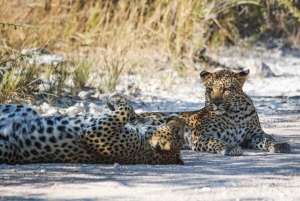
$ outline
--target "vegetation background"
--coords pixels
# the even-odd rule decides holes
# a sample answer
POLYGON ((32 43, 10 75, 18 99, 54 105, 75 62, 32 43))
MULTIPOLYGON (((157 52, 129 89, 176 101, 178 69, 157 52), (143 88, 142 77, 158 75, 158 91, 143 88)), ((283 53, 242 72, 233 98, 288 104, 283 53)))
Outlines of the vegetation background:
MULTIPOLYGON (((65 79, 67 73, 63 72, 71 65, 75 66, 73 71, 68 71, 72 76, 75 88, 83 88, 92 70, 96 71, 102 82, 100 91, 113 91, 122 73, 141 74, 148 76, 164 68, 170 68, 184 76, 198 70, 194 63, 200 61, 203 53, 208 48, 212 51, 217 51, 219 46, 229 45, 250 46, 257 41, 266 41, 276 38, 280 38, 286 46, 298 46, 300 41, 300 1, 296 0, 174 0, 20 0, 1 1, 0 5, 0 62, 1 66, 7 65, 8 61, 18 61, 13 63, 13 68, 29 69, 31 75, 24 78, 28 73, 19 74, 24 77, 18 81, 22 84, 18 89, 10 88, 2 83, 0 87, 0 101, 4 102, 8 97, 24 96, 30 94, 27 87, 35 82, 36 78, 33 74, 32 65, 25 64, 24 55, 20 55, 23 49, 36 47, 43 48, 53 53, 62 55, 68 62, 64 68, 48 67, 46 71, 49 78, 52 73, 63 73, 61 84, 65 79), (14 92, 10 95, 2 91, 14 92), (26 83, 25 89, 22 83, 26 83), (30 78, 31 80, 23 81, 30 78)), ((8 75, 6 79, 6 83, 14 76, 8 75)), ((56 96, 61 96, 56 88, 55 92, 56 96)))

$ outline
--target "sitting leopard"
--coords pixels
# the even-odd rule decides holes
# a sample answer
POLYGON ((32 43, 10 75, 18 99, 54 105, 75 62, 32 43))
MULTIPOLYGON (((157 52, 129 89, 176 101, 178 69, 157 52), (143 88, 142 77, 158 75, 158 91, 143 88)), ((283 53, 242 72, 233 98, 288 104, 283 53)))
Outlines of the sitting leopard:
POLYGON ((180 154, 180 151, 184 141, 183 139, 185 123, 184 119, 180 118, 176 115, 169 115, 166 120, 166 123, 159 126, 148 126, 144 128, 132 125, 130 122, 135 120, 136 115, 133 109, 123 97, 118 94, 114 94, 108 100, 107 104, 112 113, 104 115, 95 115, 89 114, 85 115, 63 116, 40 116, 32 109, 26 106, 8 105, 0 105, 0 163, 13 164, 48 163, 109 163, 132 164, 183 164, 180 154))
MULTIPOLYGON (((213 73, 202 71, 200 76, 206 88, 205 97, 205 107, 201 110, 186 112, 177 112, 178 115, 186 120, 185 137, 185 143, 182 149, 191 149, 195 151, 199 151, 229 155, 242 155, 242 147, 245 148, 255 149, 273 152, 286 153, 292 152, 289 144, 284 142, 276 142, 274 138, 267 134, 262 130, 256 110, 250 98, 243 92, 242 88, 248 74, 249 70, 236 73, 229 70, 221 70, 213 73)), ((167 117, 170 113, 153 112, 151 113, 143 113, 137 114, 138 121, 152 125, 160 125, 166 122, 167 117)))

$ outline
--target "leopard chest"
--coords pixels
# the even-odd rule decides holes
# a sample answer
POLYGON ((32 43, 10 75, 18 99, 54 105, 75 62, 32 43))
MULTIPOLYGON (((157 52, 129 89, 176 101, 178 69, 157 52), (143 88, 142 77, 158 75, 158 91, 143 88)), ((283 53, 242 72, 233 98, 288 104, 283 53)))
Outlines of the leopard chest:
POLYGON ((204 127, 201 133, 205 135, 209 135, 214 137, 214 138, 222 140, 232 145, 237 145, 241 143, 245 139, 247 130, 247 123, 243 122, 243 119, 225 118, 219 118, 217 119, 213 119, 205 126, 204 127))

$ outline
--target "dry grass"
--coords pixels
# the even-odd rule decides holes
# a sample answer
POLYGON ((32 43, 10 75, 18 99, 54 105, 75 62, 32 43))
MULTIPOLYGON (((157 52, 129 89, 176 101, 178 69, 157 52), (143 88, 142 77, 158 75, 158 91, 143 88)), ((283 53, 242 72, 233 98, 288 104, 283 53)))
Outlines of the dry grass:
MULTIPOLYGON (((225 44, 228 40, 237 44, 241 43, 240 37, 241 21, 252 17, 250 11, 255 15, 259 12, 263 15, 269 10, 259 11, 265 9, 275 9, 271 1, 245 0, 191 0, 183 1, 179 0, 167 1, 114 0, 116 1, 96 0, 87 1, 81 0, 33 0, 23 1, 11 0, 0 5, 0 19, 6 19, 5 23, 13 23, 13 26, 1 28, 2 41, 1 48, 21 49, 25 47, 47 47, 50 51, 69 53, 79 52, 84 56, 94 54, 99 57, 103 52, 110 53, 124 53, 124 57, 131 60, 141 60, 156 52, 163 56, 167 56, 174 62, 182 57, 191 58, 198 51, 207 46, 213 46, 225 44)), ((299 13, 290 1, 280 0, 279 2, 290 10, 293 16, 298 17, 299 13)), ((251 25, 248 28, 251 33, 251 25)), ((71 54, 67 54, 73 59, 71 54)))
MULTIPOLYGON (((113 90, 122 72, 143 73, 148 77, 149 72, 155 72, 160 69, 171 68, 183 76, 190 71, 194 71, 193 61, 195 56, 204 48, 212 48, 226 44, 243 45, 242 37, 256 34, 258 29, 261 33, 266 30, 273 29, 274 33, 280 29, 287 33, 298 33, 298 23, 296 19, 300 17, 297 7, 299 3, 292 4, 289 0, 272 1, 268 0, 188 0, 184 1, 180 0, 167 1, 155 0, 92 0, 88 1, 80 0, 29 0, 25 1, 11 0, 0 4, 0 19, 6 19, 0 23, 0 39, 0 48, 1 52, 10 51, 20 51, 25 48, 38 47, 45 48, 53 53, 62 54, 67 60, 74 61, 80 59, 88 62, 92 70, 100 72, 107 80, 103 83, 108 85, 105 90, 113 90), (285 23, 292 18, 294 23, 285 23), (116 69, 116 64, 118 69, 114 72, 109 70, 116 69), (168 60, 167 64, 161 60, 168 60), (272 14, 275 9, 276 15, 272 14), (181 62, 184 57, 185 62, 181 62)), ((76 79, 86 80, 85 76, 76 75, 76 79)), ((77 85, 83 88, 85 80, 77 85)))
POLYGON ((31 94, 36 90, 36 84, 38 80, 37 69, 35 65, 28 65, 28 63, 24 61, 24 56, 16 56, 13 58, 10 56, 0 54, 0 56, 7 62, 2 62, 2 65, 9 63, 7 69, 5 73, 1 75, 2 79, 0 85, 0 103, 7 103, 8 100, 12 100, 15 102, 22 102, 22 99, 26 99, 31 98, 31 94))
POLYGON ((90 75, 91 65, 85 60, 79 60, 75 62, 75 69, 73 73, 73 80, 74 84, 78 91, 82 90, 85 86, 88 80, 90 75))
POLYGON ((1 29, 2 38, 6 39, 1 44, 2 48, 6 48, 21 49, 25 47, 44 47, 55 52, 63 51, 61 52, 71 53, 77 50, 84 55, 96 54, 100 55, 104 52, 125 53, 124 57, 134 60, 133 56, 144 57, 148 57, 147 54, 156 52, 164 56, 168 56, 172 60, 184 56, 189 58, 197 51, 209 44, 208 38, 212 37, 213 43, 218 44, 224 42, 227 37, 235 41, 239 41, 239 35, 229 29, 234 26, 229 19, 223 22, 218 19, 219 14, 226 14, 226 10, 242 4, 258 4, 254 1, 224 1, 192 0, 182 1, 178 0, 170 1, 153 1, 151 4, 146 1, 135 0, 131 1, 127 0, 121 0, 114 4, 113 1, 98 1, 94 0, 88 1, 77 0, 73 1, 61 0, 52 0, 18 1, 14 0, 4 3, 0 8, 1 10, 0 19, 7 19, 6 23, 11 23, 17 25, 21 25, 24 27, 16 27, 16 31, 13 30, 15 26, 6 27, 1 29), (210 31, 210 26, 218 25, 218 32, 210 31))
POLYGON ((100 87, 99 85, 98 89, 101 93, 102 91, 109 92, 114 91, 119 81, 120 77, 125 65, 125 61, 121 60, 120 61, 118 57, 114 57, 116 58, 112 58, 112 60, 108 60, 107 58, 103 58, 105 63, 97 73, 100 78, 101 82, 100 87))

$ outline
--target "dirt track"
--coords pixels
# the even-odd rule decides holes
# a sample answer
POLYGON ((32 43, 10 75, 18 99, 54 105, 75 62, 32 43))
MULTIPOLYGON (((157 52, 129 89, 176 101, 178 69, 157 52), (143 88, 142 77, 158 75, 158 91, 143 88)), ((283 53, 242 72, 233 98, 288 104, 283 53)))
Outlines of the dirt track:
POLYGON ((265 152, 250 150, 244 150, 243 156, 237 157, 231 157, 188 151, 182 151, 182 155, 185 162, 185 166, 169 165, 158 165, 154 166, 146 165, 96 165, 74 164, 45 164, 14 166, 0 165, 0 200, 130 200, 249 200, 300 200, 299 190, 300 186, 300 129, 299 122, 300 116, 299 111, 292 107, 299 104, 299 99, 288 100, 276 99, 259 99, 254 100, 260 114, 263 129, 267 132, 274 135, 276 139, 289 142, 292 146, 292 154, 273 154, 265 152), (274 104, 278 110, 271 109, 274 104))

